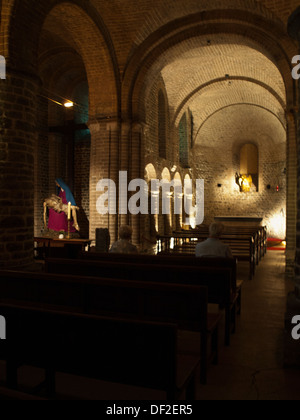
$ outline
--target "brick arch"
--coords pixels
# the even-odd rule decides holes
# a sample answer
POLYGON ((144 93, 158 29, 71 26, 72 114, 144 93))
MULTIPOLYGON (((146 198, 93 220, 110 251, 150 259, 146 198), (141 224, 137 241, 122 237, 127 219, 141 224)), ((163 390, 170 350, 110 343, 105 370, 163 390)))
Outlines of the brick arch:
POLYGON ((244 103, 232 103, 232 104, 224 106, 218 109, 209 115, 199 128, 195 137, 195 143, 197 143, 197 140, 200 134, 202 127, 209 122, 209 120, 215 116, 217 114, 221 112, 227 108, 230 108, 236 106, 249 106, 258 108, 263 110, 270 114, 279 121, 285 131, 286 127, 283 122, 278 115, 267 108, 256 104, 244 103))
POLYGON ((153 180, 157 179, 157 172, 154 165, 151 163, 150 163, 146 165, 145 170, 145 179, 147 182, 151 182, 149 181, 153 180))
MULTIPOLYGON (((177 126, 182 116, 186 111, 189 106, 189 104, 195 97, 204 93, 213 91, 217 92, 218 88, 222 88, 222 84, 224 86, 225 82, 227 82, 226 77, 218 79, 212 80, 198 87, 189 94, 180 105, 176 111, 174 117, 174 124, 177 126)), ((230 82, 234 83, 235 81, 244 82, 248 82, 261 88, 266 91, 269 95, 273 97, 272 109, 276 103, 277 108, 281 108, 282 112, 285 112, 286 107, 286 103, 274 89, 266 84, 257 80, 244 77, 234 76, 230 78, 230 82)), ((220 107, 220 103, 218 103, 218 107, 216 104, 216 109, 220 107)), ((245 90, 245 83, 243 83, 243 90, 245 90)))
POLYGON ((267 109, 249 104, 232 104, 232 105, 224 107, 216 112, 208 119, 205 122, 200 133, 202 136, 201 143, 198 138, 197 144, 199 144, 211 147, 224 145, 224 140, 228 141, 227 136, 233 141, 237 141, 238 138, 240 142, 247 141, 255 137, 259 138, 261 143, 263 135, 272 136, 272 141, 276 144, 284 144, 286 140, 286 130, 279 118, 267 109), (226 134, 225 137, 219 135, 221 132, 226 134), (239 108, 240 112, 235 111, 239 108), (276 126, 273 125, 276 120, 276 126), (272 131, 269 129, 273 126, 272 131), (256 124, 252 123, 256 120, 256 124), (264 127, 264 131, 260 130, 264 127))
POLYGON ((161 176, 163 181, 164 180, 165 180, 169 182, 171 181, 171 175, 170 171, 166 166, 163 170, 161 176))
MULTIPOLYGON (((155 30, 157 30, 163 26, 169 24, 175 20, 179 22, 184 16, 185 18, 188 10, 190 15, 197 15, 200 11, 212 12, 210 11, 220 10, 220 4, 219 0, 205 0, 200 2, 197 0, 187 0, 183 3, 182 0, 166 0, 155 6, 155 10, 149 12, 146 20, 138 32, 135 39, 135 44, 139 44, 143 40, 147 39, 155 30)), ((270 3, 272 0, 259 1, 255 0, 227 0, 226 2, 222 2, 222 7, 223 11, 229 10, 232 11, 251 11, 262 18, 274 21, 279 25, 282 25, 282 20, 271 9, 272 5, 268 4, 264 5, 263 3, 270 3)), ((281 10, 284 10, 284 4, 281 5, 281 10)), ((284 3, 284 0, 280 1, 284 3)), ((287 17, 289 14, 288 10, 287 17)))
POLYGON ((91 97, 91 113, 96 116, 119 114, 119 98, 120 80, 115 52, 110 35, 101 17, 93 6, 84 0, 76 0, 69 2, 58 0, 31 0, 28 7, 28 1, 16 0, 14 6, 8 30, 9 44, 7 48, 8 58, 8 68, 16 69, 20 72, 36 75, 39 43, 41 31, 53 16, 57 19, 62 12, 60 25, 56 25, 56 29, 65 28, 78 52, 82 57, 86 70, 90 86, 93 93, 91 97), (20 38, 21 32, 26 33, 26 37, 20 38))
POLYGON ((257 16, 250 12, 229 10, 204 12, 186 18, 177 22, 172 25, 167 25, 151 35, 136 51, 132 57, 125 71, 122 109, 129 117, 138 118, 142 103, 144 92, 144 84, 148 73, 154 65, 158 65, 155 71, 159 71, 159 59, 162 67, 165 63, 163 56, 169 49, 189 39, 200 37, 208 37, 212 34, 224 34, 239 35, 256 43, 257 49, 273 61, 282 75, 285 85, 288 107, 293 107, 295 102, 295 82, 291 77, 291 67, 290 58, 298 52, 293 42, 288 36, 282 25, 276 23, 257 16))

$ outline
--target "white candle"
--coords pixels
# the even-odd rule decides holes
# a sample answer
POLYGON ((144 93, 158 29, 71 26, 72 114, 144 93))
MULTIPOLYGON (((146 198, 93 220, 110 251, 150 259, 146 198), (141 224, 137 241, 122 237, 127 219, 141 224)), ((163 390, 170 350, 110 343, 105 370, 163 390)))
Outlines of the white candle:
POLYGON ((69 202, 68 205, 68 220, 71 220, 71 202, 69 202))

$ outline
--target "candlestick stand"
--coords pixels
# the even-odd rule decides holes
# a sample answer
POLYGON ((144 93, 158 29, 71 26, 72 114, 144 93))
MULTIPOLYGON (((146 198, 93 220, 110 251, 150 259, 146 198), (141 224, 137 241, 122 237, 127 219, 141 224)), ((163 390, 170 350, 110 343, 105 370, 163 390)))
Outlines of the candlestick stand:
POLYGON ((70 220, 68 220, 68 228, 67 239, 70 239, 70 220))

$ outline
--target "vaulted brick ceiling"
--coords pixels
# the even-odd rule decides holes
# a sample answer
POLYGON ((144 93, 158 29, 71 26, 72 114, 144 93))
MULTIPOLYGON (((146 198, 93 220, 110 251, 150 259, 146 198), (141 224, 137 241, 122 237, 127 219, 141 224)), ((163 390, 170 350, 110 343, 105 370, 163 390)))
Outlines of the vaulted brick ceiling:
MULTIPOLYGON (((188 108, 192 111, 194 118, 196 141, 200 141, 200 132, 207 120, 214 116, 214 121, 227 117, 231 114, 219 112, 231 106, 235 106, 235 113, 243 115, 245 108, 238 108, 246 104, 255 108, 255 115, 263 125, 267 118, 283 129, 287 128, 285 115, 286 101, 285 85, 281 74, 269 53, 258 44, 248 38, 231 34, 219 34, 206 37, 195 37, 187 40, 168 49, 155 63, 149 71, 145 83, 146 98, 151 89, 151 80, 155 80, 155 75, 160 74, 164 81, 171 111, 171 120, 178 125, 182 115, 188 108)), ((244 130, 247 130, 246 120, 244 120, 244 130)), ((268 123, 264 126, 268 132, 268 123)), ((201 136, 202 142, 205 136, 201 136)), ((214 137, 212 132, 210 138, 214 137)))
MULTIPOLYGON (((170 107, 172 111, 171 117, 178 123, 183 112, 188 108, 193 111, 197 133, 201 128, 205 121, 221 109, 233 105, 246 103, 266 111, 285 126, 285 111, 286 103, 285 86, 281 75, 269 51, 250 38, 239 35, 220 33, 214 35, 193 37, 173 45, 162 54, 155 58, 145 78, 146 92, 156 74, 161 74, 165 83, 170 107)), ((124 73, 128 64, 136 49, 157 31, 172 22, 207 11, 220 10, 247 12, 269 19, 285 31, 288 17, 298 5, 298 0, 227 0, 221 3, 217 0, 203 0, 200 5, 198 0, 164 0, 145 0, 139 1, 139 8, 134 2, 127 0, 120 1, 114 0, 107 1, 91 0, 90 3, 101 17, 108 31, 115 49, 120 74, 124 73)), ((113 72, 105 44, 95 24, 76 7, 67 2, 53 9, 44 24, 40 45, 40 72, 46 79, 50 73, 55 80, 58 69, 69 74, 68 78, 73 80, 88 77, 91 90, 91 101, 100 102, 99 97, 103 96, 101 107, 105 108, 105 100, 101 86, 105 85, 107 101, 115 98, 113 72)), ((169 27, 170 34, 177 29, 175 25, 169 27)))
MULTIPOLYGON (((164 56, 162 62, 166 63, 161 71, 167 90, 170 105, 175 111, 175 117, 184 107, 189 106, 198 114, 201 109, 203 117, 209 108, 212 113, 218 108, 234 103, 240 103, 249 102, 259 106, 263 106, 268 108, 277 115, 281 115, 286 104, 285 89, 282 77, 278 69, 267 56, 267 52, 263 55, 258 45, 252 44, 247 39, 233 35, 217 35, 204 38, 189 40, 170 50, 164 56)), ((204 121, 200 119, 198 122, 199 126, 204 121)))

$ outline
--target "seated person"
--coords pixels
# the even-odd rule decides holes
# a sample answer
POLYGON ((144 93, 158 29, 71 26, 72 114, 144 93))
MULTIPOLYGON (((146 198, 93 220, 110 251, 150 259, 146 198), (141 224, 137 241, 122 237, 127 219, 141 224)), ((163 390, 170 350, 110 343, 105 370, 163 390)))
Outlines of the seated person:
POLYGON ((220 223, 213 223, 209 229, 209 233, 210 233, 209 237, 206 241, 199 243, 196 247, 196 257, 205 257, 226 258, 233 258, 233 256, 229 246, 221 242, 220 238, 224 229, 224 225, 220 223))
POLYGON ((136 246, 135 246, 131 243, 132 235, 133 232, 131 227, 125 225, 120 227, 119 234, 120 240, 114 243, 110 249, 110 253, 129 254, 137 254, 138 250, 136 246))

